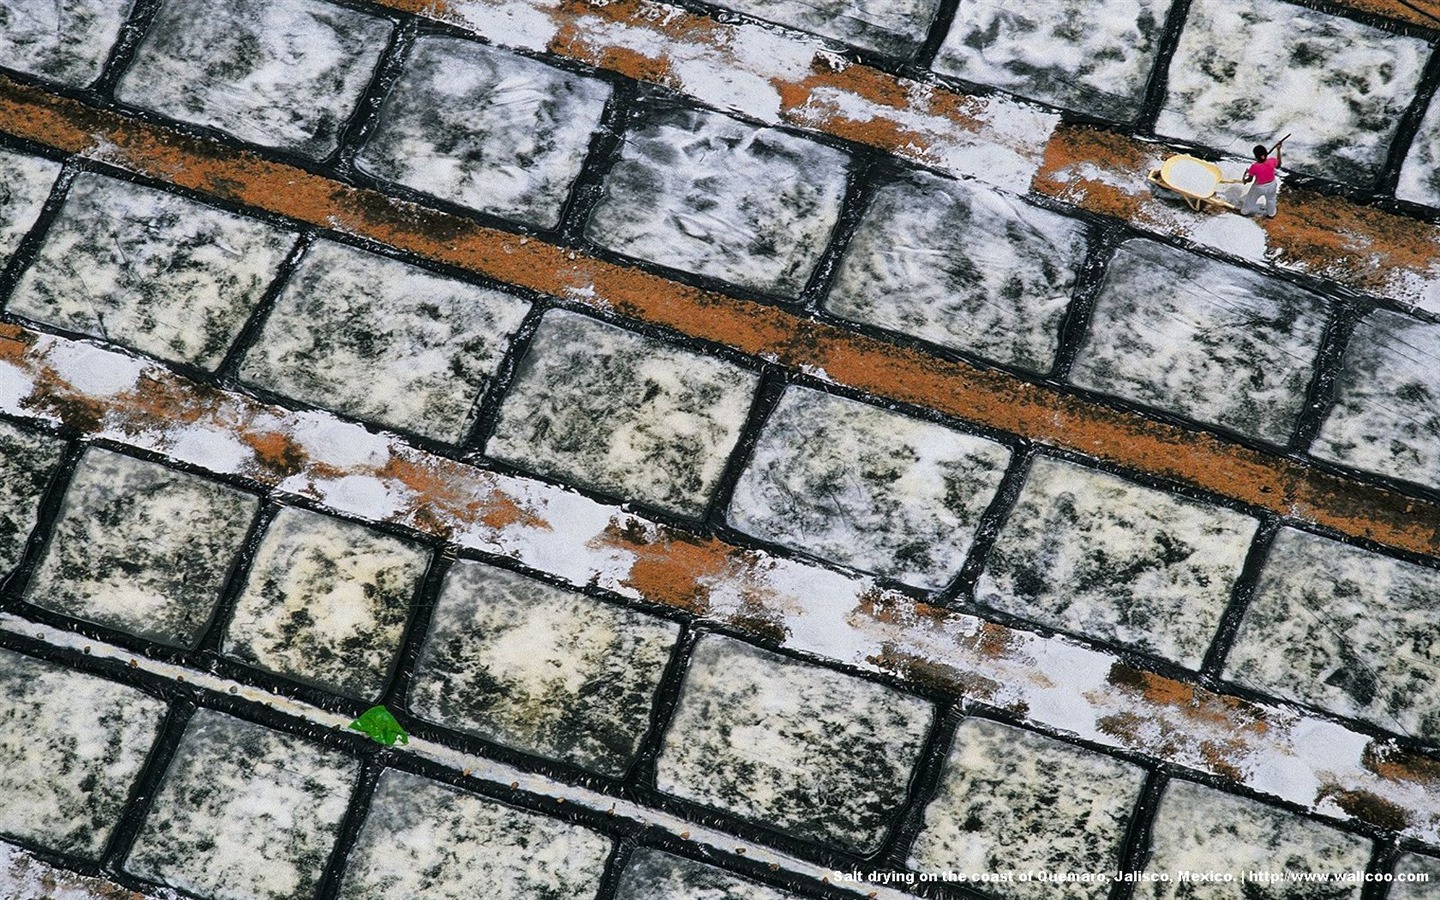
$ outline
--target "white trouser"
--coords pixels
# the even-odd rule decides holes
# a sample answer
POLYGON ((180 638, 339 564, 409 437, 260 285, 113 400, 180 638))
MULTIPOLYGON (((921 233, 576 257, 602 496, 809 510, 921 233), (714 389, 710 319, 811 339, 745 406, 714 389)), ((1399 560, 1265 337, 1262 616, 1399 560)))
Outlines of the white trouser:
POLYGON ((1276 201, 1278 186, 1278 178, 1265 184, 1252 183, 1248 191, 1243 198, 1241 212, 1248 216, 1257 215, 1259 208, 1259 200, 1264 199, 1267 217, 1273 217, 1276 213, 1276 201))

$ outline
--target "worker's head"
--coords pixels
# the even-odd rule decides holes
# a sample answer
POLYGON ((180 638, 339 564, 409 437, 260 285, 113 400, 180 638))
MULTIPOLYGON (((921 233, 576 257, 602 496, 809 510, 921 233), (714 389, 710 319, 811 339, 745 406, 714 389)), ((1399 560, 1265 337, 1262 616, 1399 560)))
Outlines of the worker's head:
POLYGON ((1262 145, 1255 145, 1253 148, 1253 152, 1254 156, 1257 161, 1263 161, 1268 155, 1268 149, 1262 145))

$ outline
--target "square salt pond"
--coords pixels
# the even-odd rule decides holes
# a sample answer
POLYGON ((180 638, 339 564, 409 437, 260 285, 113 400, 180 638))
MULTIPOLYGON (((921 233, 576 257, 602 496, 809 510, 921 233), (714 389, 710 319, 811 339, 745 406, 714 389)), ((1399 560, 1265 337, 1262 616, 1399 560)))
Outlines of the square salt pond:
POLYGON ((912 772, 934 715, 930 703, 878 684, 802 662, 722 636, 706 634, 697 643, 657 765, 657 788, 666 793, 725 811, 804 840, 817 841, 862 854, 876 850, 905 802, 912 772))
POLYGON ((38 255, 19 280, 7 310, 37 322, 122 344, 164 360, 216 369, 293 244, 294 236, 260 222, 209 207, 181 196, 89 173, 77 175, 38 255))
POLYGON ((0 65, 76 88, 85 87, 100 76, 104 65, 134 4, 134 0, 6 0, 0 7, 0 65))
POLYGON ((1304 406, 1331 305, 1326 299, 1283 281, 1148 240, 1126 241, 1115 253, 1095 306, 1089 330, 1070 378, 1078 386, 1124 398, 1282 446, 1287 443, 1304 406))
POLYGON ((582 76, 476 42, 442 37, 422 37, 416 42, 381 111, 379 123, 355 161, 361 171, 470 208, 544 228, 558 226, 563 207, 589 149, 611 91, 608 82, 582 76))
POLYGON ((624 776, 649 725, 654 696, 678 634, 678 625, 474 561, 459 561, 447 575, 417 667, 408 705, 416 716, 514 748, 616 777, 624 776))
POLYGON ((61 455, 62 445, 58 439, 0 420, 0 584, 20 562, 25 552, 29 538, 38 522, 38 508, 43 494, 61 455))
POLYGON ((479 895, 491 900, 580 900, 595 896, 612 846, 610 840, 585 828, 514 808, 417 776, 391 769, 382 774, 355 845, 350 854, 339 895, 342 900, 471 900, 479 895))
POLYGON ((164 702, 126 686, 0 649, 0 797, 0 835, 34 844, 53 852, 89 860, 101 859, 160 730, 166 710, 164 702))
POLYGON ((976 588, 976 600, 993 608, 1055 628, 1126 645, 1198 669, 1218 627, 1258 524, 1252 517, 1136 484, 1106 473, 1042 456, 1034 460, 1021 494, 990 553, 976 588))
POLYGON ((53 160, 19 153, 0 146, 0 215, 0 267, 4 266, 36 221, 61 170, 61 165, 53 160))
POLYGON ((617 900, 792 900, 793 894, 753 883, 708 865, 647 848, 639 848, 630 857, 616 893, 617 900))
POLYGON ((1053 0, 1043 3, 1017 4, 1000 0, 960 0, 951 26, 935 60, 934 69, 940 73, 999 88, 1099 118, 1129 120, 1138 116, 1156 58, 1171 0, 1053 0))
POLYGON ((1440 327, 1398 313, 1375 310, 1358 324, 1347 346, 1335 388, 1334 403, 1311 447, 1311 454, 1330 461, 1433 488, 1440 487, 1440 327))
POLYGON ((211 710, 201 709, 191 718, 123 868, 132 875, 214 900, 291 900, 298 897, 313 897, 333 848, 358 772, 358 762, 336 751, 211 710))
POLYGON ((1440 624, 1435 598, 1440 595, 1440 572, 1370 552, 1288 527, 1278 533, 1228 658, 1224 675, 1237 683, 1343 715, 1363 719, 1387 730, 1434 741, 1440 737, 1440 624))
POLYGON ((414 543, 350 522, 289 506, 281 510, 270 523, 261 542, 225 634, 224 652, 240 661, 313 686, 363 700, 377 700, 391 674, 413 603, 429 560, 429 552, 414 543))
POLYGON ((318 0, 232 0, 219 4, 203 0, 165 0, 115 93, 120 101, 189 123, 219 129, 243 141, 295 152, 313 159, 323 159, 337 149, 340 135, 376 69, 393 27, 389 21, 318 0))
POLYGON ((42 608, 172 646, 192 648, 200 641, 229 578, 260 503, 257 498, 201 477, 92 446, 86 449, 69 484, 56 525, 41 562, 26 589, 26 601, 42 608))
POLYGON ((734 491, 727 520, 741 532, 831 561, 925 588, 942 588, 960 569, 981 515, 996 491, 1011 453, 1000 444, 881 408, 804 388, 788 387, 765 427, 734 491))
POLYGON ((1397 129, 1414 95, 1431 48, 1425 40, 1387 31, 1282 0, 1194 0, 1169 69, 1166 99, 1155 128, 1157 133, 1243 154, 1257 142, 1268 146, 1289 133, 1284 149, 1286 167, 1360 186, 1372 183, 1385 161, 1397 129))
POLYGON ((650 112, 627 130, 621 155, 605 179, 603 195, 586 230, 589 239, 610 250, 684 271, 724 280, 752 290, 794 297, 804 288, 836 224, 846 189, 848 156, 842 151, 774 129, 756 127, 719 114, 685 109, 661 109, 650 112))
POLYGON ((558 310, 546 312, 511 385, 484 453, 525 469, 686 516, 702 516, 747 418, 758 380, 754 373, 727 362, 687 350, 574 313, 558 310))
POLYGON ((1362 889, 1356 883, 1328 885, 1242 882, 1240 877, 1246 872, 1355 872, 1367 869, 1372 849, 1370 840, 1283 810, 1186 781, 1173 780, 1166 787, 1154 819, 1150 848, 1144 871, 1171 873, 1170 882, 1150 881, 1145 890, 1145 900, 1189 900, 1200 897, 1216 900, 1248 900, 1253 897, 1268 900, 1358 900, 1362 889), (1178 871, 1228 873, 1235 875, 1234 883, 1198 885, 1174 879, 1178 871))
POLYGON ((508 293, 445 278, 395 260, 328 241, 319 241, 306 253, 282 291, 241 367, 241 378, 248 383, 337 412, 455 444, 462 440, 474 419, 476 408, 530 306, 508 293))
POLYGON ((1396 862, 1394 872, 1398 875, 1427 876, 1427 880, 1422 882, 1418 880, 1398 882, 1391 887, 1387 900, 1425 900, 1433 897, 1436 884, 1440 884, 1440 857, 1422 855, 1417 853, 1407 853, 1401 855, 1396 862))
POLYGON ((1054 362, 1061 321, 1070 303, 1076 273, 1087 251, 1085 224, 979 186, 918 172, 879 187, 845 252, 824 307, 833 314, 1035 372, 1048 372, 1054 362))
POLYGON ((941 0, 725 0, 725 8, 902 59, 911 59, 924 42, 941 0))
POLYGON ((1430 206, 1440 206, 1440 102, 1432 97, 1429 106, 1402 166, 1396 190, 1396 198, 1430 206))
MULTIPOLYGON (((952 742, 937 791, 924 813, 924 825, 910 851, 909 866, 921 872, 1116 872, 1134 807, 1139 798, 1145 773, 1137 767, 1027 731, 986 720, 970 718, 961 723, 952 742)), ((1111 884, 1015 882, 990 885, 986 891, 1003 897, 1102 900, 1109 895, 1111 884)))

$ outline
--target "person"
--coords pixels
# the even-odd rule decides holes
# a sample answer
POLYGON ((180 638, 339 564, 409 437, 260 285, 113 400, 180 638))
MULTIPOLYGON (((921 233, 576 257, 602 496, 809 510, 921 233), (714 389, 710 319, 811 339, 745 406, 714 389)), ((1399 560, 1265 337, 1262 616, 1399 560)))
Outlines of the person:
POLYGON ((1251 186, 1243 198, 1241 210, 1242 214, 1252 216, 1258 213, 1260 200, 1264 199, 1267 217, 1274 217, 1276 213, 1276 202, 1278 187, 1276 172, 1282 163, 1281 147, 1289 135, 1287 135, 1269 149, 1257 144, 1253 149, 1256 162, 1249 167, 1241 180, 1251 186))

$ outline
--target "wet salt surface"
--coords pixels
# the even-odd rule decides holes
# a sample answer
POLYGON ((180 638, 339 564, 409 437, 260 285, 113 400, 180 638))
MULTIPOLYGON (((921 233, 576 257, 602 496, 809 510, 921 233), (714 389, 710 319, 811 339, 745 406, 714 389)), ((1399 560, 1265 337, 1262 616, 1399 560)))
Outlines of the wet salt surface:
POLYGON ((606 82, 584 77, 471 41, 423 36, 413 47, 402 74, 384 103, 378 126, 355 161, 359 170, 477 210, 544 227, 557 226, 564 202, 584 160, 611 89, 606 82))
POLYGON ((1248 516, 1124 481, 1118 477, 1067 462, 1037 457, 1018 501, 994 545, 976 587, 976 600, 992 607, 1046 625, 1129 646, 1198 669, 1213 638, 1247 554, 1258 522, 1248 516))
POLYGON ((1122 244, 1112 260, 1071 378, 1076 385, 1121 397, 1282 445, 1288 441, 1304 402, 1331 305, 1323 298, 1280 280, 1138 238, 1122 244))
POLYGON ((679 631, 677 625, 481 563, 460 560, 446 577, 415 674, 409 705, 415 715, 526 752, 564 761, 615 777, 624 775, 649 724, 654 696, 679 631))
POLYGON ((1151 852, 1145 871, 1235 873, 1235 883, 1199 885, 1177 881, 1151 883, 1142 889, 1145 900, 1188 900, 1195 897, 1210 900, 1247 900, 1255 896, 1267 900, 1337 900, 1360 897, 1358 883, 1243 883, 1238 876, 1246 872, 1353 872, 1366 870, 1371 853, 1371 841, 1263 804, 1185 781, 1173 780, 1167 786, 1155 816, 1151 852))
POLYGON ((681 109, 656 109, 627 130, 621 156, 606 178, 603 196, 588 225, 586 236, 605 248, 659 264, 728 281, 755 290, 795 296, 803 289, 838 218, 846 186, 847 154, 786 132, 753 126, 719 114, 681 109))
POLYGON ((279 900, 313 895, 332 849, 358 773, 358 762, 333 750, 207 709, 201 709, 191 718, 134 845, 122 866, 130 874, 217 900, 279 900))
POLYGON ((348 865, 339 896, 344 900, 470 900, 480 893, 496 900, 579 900, 595 895, 611 846, 609 839, 581 827, 503 805, 427 779, 391 769, 382 774, 348 865))
POLYGON ((1391 888, 1387 900, 1424 900, 1433 896, 1440 879, 1440 857, 1423 855, 1416 853, 1407 853, 1401 855, 1395 863, 1394 873, 1415 873, 1429 875, 1428 882, 1396 883, 1391 888))
POLYGON ((1440 102, 1432 98, 1418 131, 1412 142, 1401 169, 1396 189, 1396 198, 1432 206, 1440 206, 1440 102))
POLYGON ((259 547, 225 635, 224 653, 277 674, 353 698, 373 700, 379 697, 392 670, 413 600, 428 561, 427 551, 409 541, 377 532, 361 525, 293 507, 285 507, 272 520, 259 547))
POLYGON ((97 861, 105 849, 158 733, 166 710, 165 703, 135 689, 0 649, 0 797, 0 835, 33 843, 55 852, 97 861))
POLYGON ((909 59, 917 52, 940 4, 938 0, 725 0, 722 4, 726 8, 893 56, 909 59))
POLYGON ((60 171, 60 164, 51 160, 19 153, 0 147, 0 266, 6 262, 35 222, 60 171))
POLYGON ((19 282, 8 304, 9 311, 40 323, 109 340, 165 360, 212 369, 218 366, 294 241, 294 234, 169 193, 83 172, 72 182, 60 215, 48 231, 44 245, 19 282))
MULTIPOLYGON (((1032 870, 1058 873, 1116 871, 1132 811, 1145 778, 1142 769, 1014 727, 974 718, 962 721, 953 740, 937 792, 925 810, 924 826, 911 850, 909 865, 922 872, 1008 872, 1032 870)), ((1021 898, 1103 898, 1109 895, 1111 884, 1000 883, 989 890, 998 896, 1021 898)))
POLYGON ((647 848, 639 848, 630 858, 617 891, 617 900, 787 900, 795 895, 752 883, 713 867, 647 848))
POLYGON ((1225 675, 1238 683, 1344 715, 1361 718, 1386 729, 1436 741, 1440 736, 1440 617, 1435 616, 1435 597, 1440 594, 1440 572, 1383 556, 1300 531, 1284 528, 1277 536, 1227 662, 1225 675))
POLYGON ((1066 0, 1020 5, 1000 0, 962 0, 934 64, 936 71, 1103 118, 1127 120, 1138 115, 1170 4, 1169 0, 1066 0))
POLYGON ((538 473, 576 482, 683 515, 699 516, 704 510, 743 427, 757 383, 756 375, 726 362, 621 329, 575 313, 547 311, 517 371, 485 454, 538 473))
POLYGON ((0 420, 0 583, 4 580, 21 560, 29 537, 36 525, 40 500, 51 474, 61 455, 61 444, 56 439, 0 420))
POLYGON ((1009 458, 1009 450, 994 442, 862 403, 803 388, 790 387, 773 412, 734 491, 727 519, 740 531, 852 567, 925 588, 940 588, 960 569, 980 516, 993 497, 1009 458))
POLYGON ((55 612, 173 646, 192 647, 199 641, 219 599, 259 505, 257 498, 209 480, 92 446, 86 449, 69 484, 56 525, 41 562, 26 589, 26 601, 55 612))
POLYGON ((841 261, 825 308, 841 317, 905 333, 941 345, 1033 371, 1049 371, 1059 342, 1059 326, 1070 299, 1076 271, 1086 251, 1084 223, 1028 205, 1011 196, 919 172, 879 188, 841 261))
POLYGON ((1312 455, 1369 471, 1433 487, 1440 486, 1440 328, 1397 313, 1375 311, 1358 324, 1348 344, 1336 384, 1334 404, 1311 447, 1312 455))
POLYGON ((393 27, 388 21, 317 0, 235 0, 219 5, 203 0, 166 0, 115 92, 121 101, 190 123, 217 128, 247 142, 289 150, 320 160, 337 149, 340 132, 374 71, 393 27))
POLYGON ((328 241, 319 241, 309 249, 283 290, 240 369, 243 380, 302 401, 439 440, 459 443, 472 425, 476 407, 529 308, 529 303, 501 291, 444 278, 398 261, 328 241))
POLYGON ((0 65, 75 87, 82 87, 97 79, 133 5, 133 0, 8 0, 0 9, 0 65))
POLYGON ((661 791, 723 810, 796 836, 863 853, 876 849, 905 799, 908 781, 931 723, 932 706, 919 698, 867 681, 807 664, 719 635, 705 635, 697 643, 657 765, 656 785, 661 791))
POLYGON ((1253 143, 1269 145, 1289 133, 1283 152, 1287 167, 1343 181, 1366 184, 1378 174, 1399 123, 1413 97, 1430 48, 1424 40, 1390 32, 1280 0, 1194 0, 1169 70, 1167 95, 1155 131, 1246 156, 1253 143))

